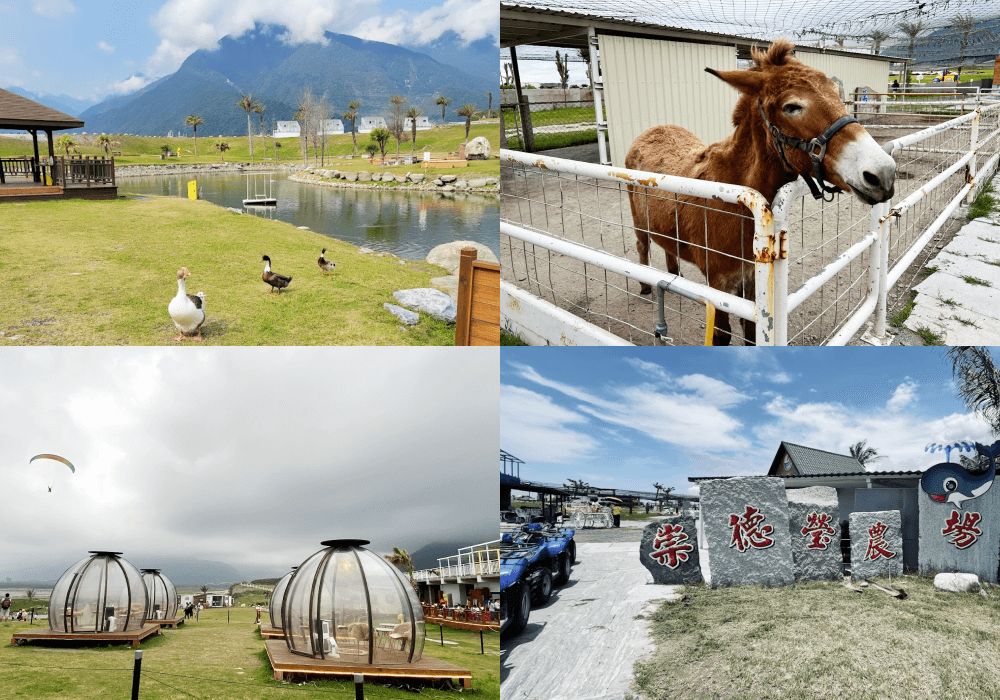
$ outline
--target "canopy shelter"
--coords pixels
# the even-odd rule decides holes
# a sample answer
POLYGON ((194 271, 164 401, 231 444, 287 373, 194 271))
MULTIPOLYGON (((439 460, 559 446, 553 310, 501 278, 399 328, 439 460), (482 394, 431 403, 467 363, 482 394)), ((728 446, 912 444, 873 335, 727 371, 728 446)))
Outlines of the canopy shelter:
MULTIPOLYGON (((53 139, 53 131, 82 128, 85 123, 76 118, 11 92, 0 89, 0 129, 26 130, 32 135, 34 157, 30 165, 34 182, 41 182, 41 173, 38 142, 38 134, 40 130, 46 134, 48 142, 48 153, 51 163, 55 158, 53 139)), ((0 182, 3 181, 3 163, 0 161, 0 182)))

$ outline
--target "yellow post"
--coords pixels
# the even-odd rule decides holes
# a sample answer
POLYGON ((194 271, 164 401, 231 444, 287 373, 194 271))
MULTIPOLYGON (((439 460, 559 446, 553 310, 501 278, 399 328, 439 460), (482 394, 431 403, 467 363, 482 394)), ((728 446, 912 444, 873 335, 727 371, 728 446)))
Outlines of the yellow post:
POLYGON ((53 185, 52 184, 51 174, 46 174, 45 177, 45 184, 49 186, 53 185))
POLYGON ((198 200, 197 191, 197 185, 196 180, 192 180, 188 182, 188 198, 192 200, 198 200))

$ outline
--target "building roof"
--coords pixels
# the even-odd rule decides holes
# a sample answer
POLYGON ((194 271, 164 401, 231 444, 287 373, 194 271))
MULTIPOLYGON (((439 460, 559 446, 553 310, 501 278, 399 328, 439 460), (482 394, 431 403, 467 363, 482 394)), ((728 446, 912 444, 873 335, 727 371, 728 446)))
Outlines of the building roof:
POLYGON ((11 129, 45 129, 58 130, 84 127, 84 122, 76 118, 31 100, 15 93, 0 89, 0 128, 11 129))
MULTIPOLYGON (((610 34, 615 33, 646 37, 705 43, 734 45, 745 53, 753 45, 764 49, 771 43, 764 39, 656 23, 615 16, 607 13, 584 13, 545 7, 527 0, 508 0, 501 3, 500 37, 501 49, 528 44, 554 47, 587 48, 587 26, 594 26, 598 33, 610 34)), ((816 52, 893 62, 903 62, 910 59, 796 45, 796 50, 816 52)), ((633 16, 649 16, 639 13, 633 16)))
POLYGON ((868 473, 863 466, 854 458, 849 455, 843 455, 782 441, 771 465, 768 475, 773 476, 796 476, 779 473, 784 454, 788 456, 796 469, 797 475, 803 476, 861 474, 868 473))

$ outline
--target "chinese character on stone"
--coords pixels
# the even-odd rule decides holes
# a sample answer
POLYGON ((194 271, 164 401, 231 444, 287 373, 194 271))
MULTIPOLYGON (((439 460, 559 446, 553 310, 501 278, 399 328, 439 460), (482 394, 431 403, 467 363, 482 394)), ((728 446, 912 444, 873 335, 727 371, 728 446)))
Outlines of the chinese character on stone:
POLYGON ((951 541, 959 549, 964 549, 975 543, 982 534, 981 530, 975 527, 982 517, 979 513, 971 512, 966 512, 961 520, 958 512, 953 510, 950 516, 945 523, 946 527, 941 531, 943 535, 952 535, 951 541))
POLYGON ((888 527, 879 521, 875 525, 868 529, 869 541, 864 559, 874 561, 881 557, 889 559, 893 557, 897 554, 888 550, 888 544, 883 537, 888 527))
POLYGON ((761 525, 765 517, 759 513, 759 509, 747 506, 743 517, 731 513, 729 526, 733 528, 730 547, 735 546, 741 553, 749 547, 763 549, 774 545, 774 540, 766 536, 773 532, 773 527, 769 525, 761 525))
POLYGON ((806 526, 801 529, 801 534, 811 539, 806 549, 825 549, 831 540, 830 535, 836 534, 834 528, 829 524, 830 516, 828 513, 819 513, 814 511, 806 516, 807 520, 806 526))
POLYGON ((683 532, 682 525, 673 525, 665 522, 657 531, 653 544, 653 550, 649 555, 661 564, 674 570, 680 563, 688 560, 689 554, 694 548, 693 544, 687 541, 689 536, 683 532))

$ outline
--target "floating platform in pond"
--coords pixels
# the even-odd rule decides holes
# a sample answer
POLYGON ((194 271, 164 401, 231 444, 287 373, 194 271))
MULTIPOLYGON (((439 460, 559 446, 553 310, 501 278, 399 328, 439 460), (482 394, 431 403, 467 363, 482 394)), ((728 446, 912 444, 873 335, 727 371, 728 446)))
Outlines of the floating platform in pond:
POLYGON ((125 643, 133 647, 137 646, 147 638, 158 635, 160 631, 160 625, 150 623, 136 630, 117 632, 67 633, 53 631, 49 628, 45 628, 15 632, 10 643, 15 645, 22 646, 32 642, 43 642, 60 641, 114 643, 125 643))
POLYGON ((277 206, 277 198, 251 198, 249 199, 243 199, 243 206, 277 206))
POLYGON ((359 673, 364 675, 366 679, 376 678, 399 681, 410 680, 429 681, 456 680, 466 688, 471 688, 472 675, 470 671, 446 662, 429 657, 425 654, 415 663, 391 665, 371 665, 360 662, 355 662, 345 655, 337 659, 319 659, 291 653, 285 641, 270 639, 265 641, 265 646, 276 680, 287 680, 292 676, 306 676, 313 678, 352 676, 359 673))

